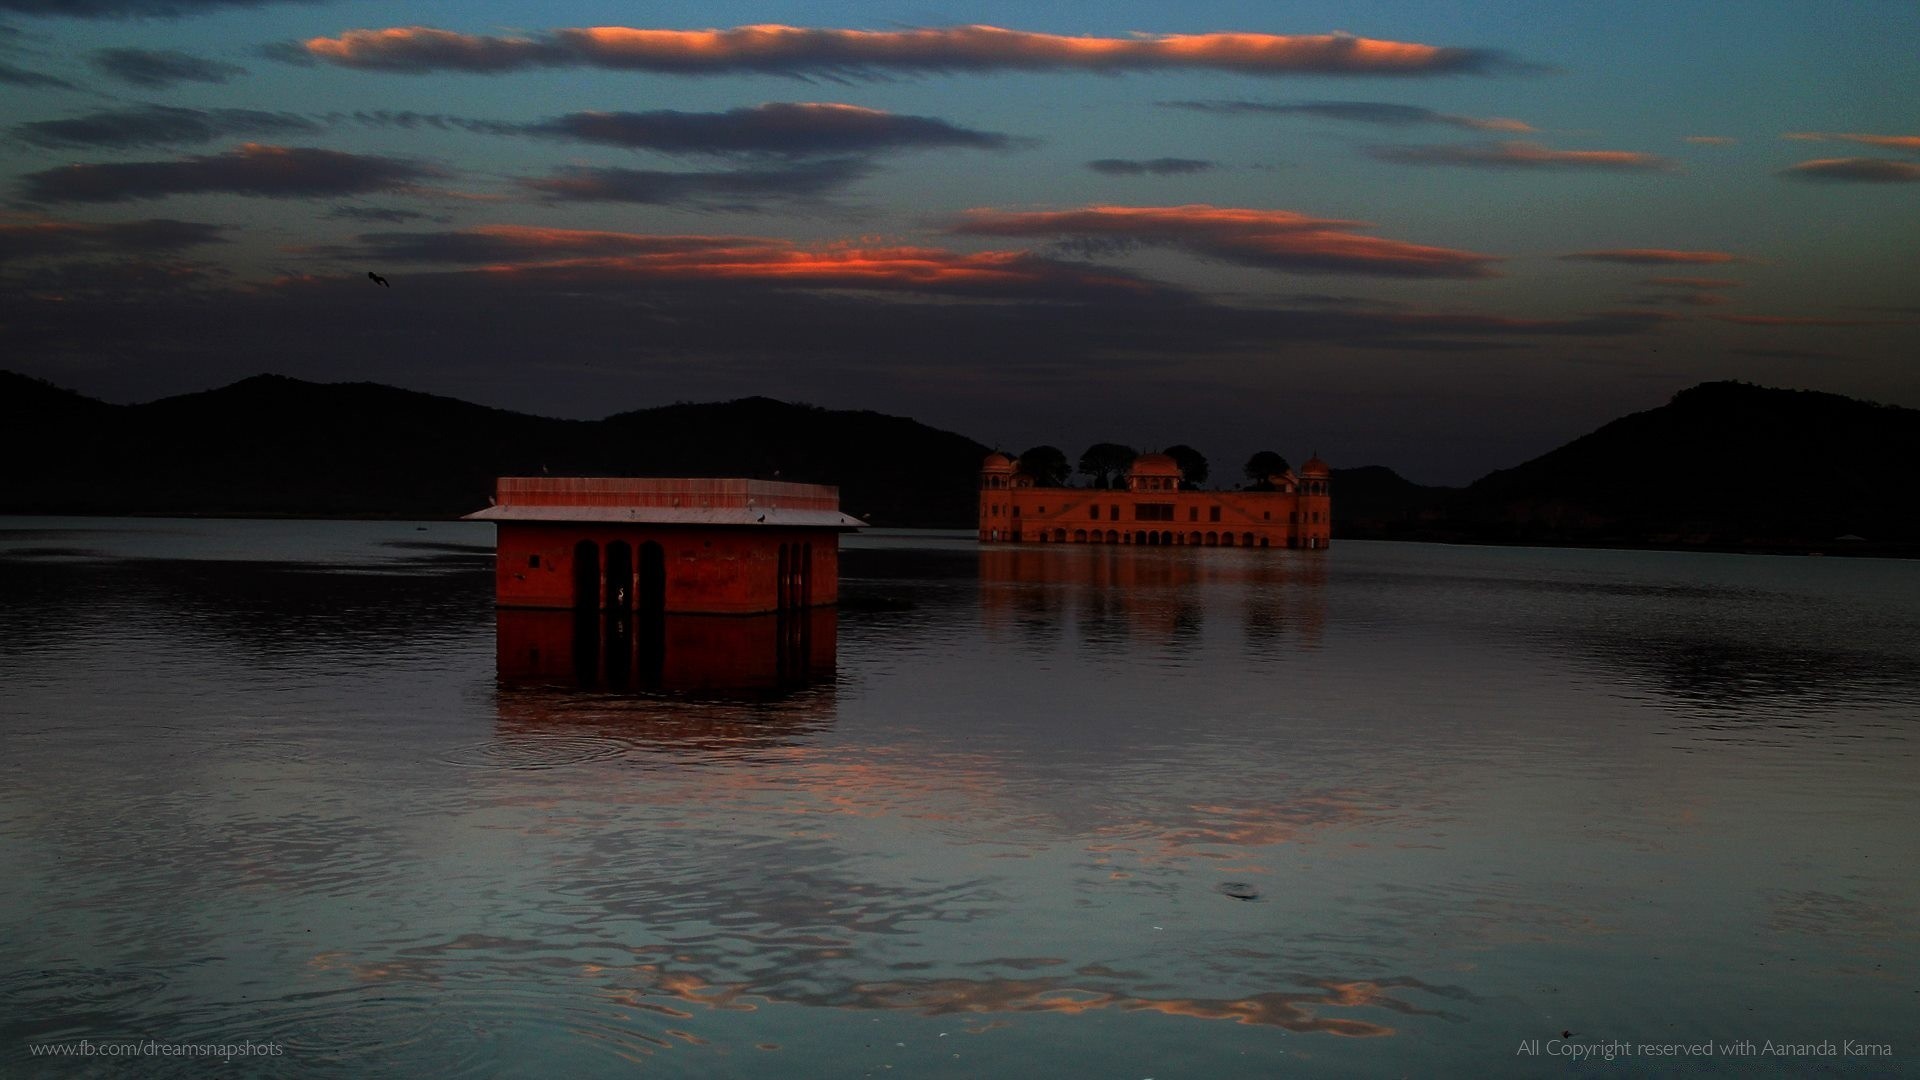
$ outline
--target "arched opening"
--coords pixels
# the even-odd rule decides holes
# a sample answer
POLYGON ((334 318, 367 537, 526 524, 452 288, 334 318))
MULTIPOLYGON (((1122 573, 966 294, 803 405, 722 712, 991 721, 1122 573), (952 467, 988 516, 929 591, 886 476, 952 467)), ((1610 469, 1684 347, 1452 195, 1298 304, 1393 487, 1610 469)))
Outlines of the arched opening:
POLYGON ((1219 540, 1219 534, 1215 531, 1206 533, 1204 542, 1206 546, 1218 546, 1219 540))
POLYGON ((600 562, 598 545, 590 540, 580 540, 574 547, 573 555, 574 603, 575 608, 592 610, 598 608, 600 601, 600 562))
POLYGON ((1175 534, 1170 531, 1163 531, 1161 534, 1161 541, 1162 545, 1173 545, 1176 540, 1175 534))
POLYGON ((799 585, 799 608, 810 609, 812 605, 813 563, 813 548, 810 541, 802 546, 802 561, 799 585))
POLYGON ((648 618, 656 618, 665 614, 666 603, 666 577, 663 547, 658 542, 648 541, 640 546, 637 587, 635 591, 636 605, 641 615, 648 618))
POLYGON ((1065 542, 1067 538, 1067 531, 1063 528, 1056 528, 1054 531, 1054 538, 1055 542, 1065 542))
POLYGON ((1108 530, 1106 534, 1106 542, 1110 544, 1114 544, 1119 542, 1119 536, 1116 530, 1108 530))
POLYGON ((1087 533, 1085 529, 1074 530, 1073 539, 1075 543, 1085 543, 1087 540, 1087 533))
POLYGON ((608 543, 605 550, 604 598, 602 606, 610 613, 622 613, 631 610, 634 601, 633 588, 633 570, 631 546, 625 541, 616 540, 608 543))
POLYGON ((775 589, 776 611, 786 611, 789 606, 789 580, 791 572, 790 565, 791 556, 788 544, 781 544, 778 549, 775 589))
POLYGON ((1146 534, 1145 530, 1134 530, 1132 541, 1135 545, 1146 544, 1146 534))
POLYGON ((1220 546, 1233 546, 1234 542, 1233 534, 1228 532, 1220 534, 1220 546))
POLYGON ((1241 542, 1243 546, 1252 546, 1254 542, 1254 536, 1250 531, 1242 534, 1241 542))
POLYGON ((1189 545, 1201 545, 1203 542, 1203 535, 1197 531, 1189 534, 1186 543, 1189 545))
POLYGON ((1258 546, 1263 549, 1268 548, 1270 544, 1268 537, 1264 536, 1260 538, 1258 546))

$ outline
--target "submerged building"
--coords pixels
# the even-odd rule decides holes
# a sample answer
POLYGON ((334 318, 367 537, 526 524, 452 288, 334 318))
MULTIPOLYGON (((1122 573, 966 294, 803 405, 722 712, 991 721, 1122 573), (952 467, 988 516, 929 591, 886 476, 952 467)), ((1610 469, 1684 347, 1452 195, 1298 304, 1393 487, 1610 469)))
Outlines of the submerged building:
POLYGON ((1133 462, 1122 489, 1038 487, 1010 455, 997 452, 986 457, 981 468, 978 537, 982 541, 1212 546, 1323 549, 1330 543, 1330 466, 1316 456, 1304 463, 1297 474, 1291 470, 1268 479, 1266 490, 1214 491, 1180 490, 1181 471, 1174 459, 1163 454, 1143 454, 1133 462))
POLYGON ((740 479, 541 477, 499 477, 492 506, 464 518, 497 524, 496 600, 503 607, 634 612, 641 615, 780 613, 836 603, 839 535, 865 524, 839 511, 837 487, 740 479))

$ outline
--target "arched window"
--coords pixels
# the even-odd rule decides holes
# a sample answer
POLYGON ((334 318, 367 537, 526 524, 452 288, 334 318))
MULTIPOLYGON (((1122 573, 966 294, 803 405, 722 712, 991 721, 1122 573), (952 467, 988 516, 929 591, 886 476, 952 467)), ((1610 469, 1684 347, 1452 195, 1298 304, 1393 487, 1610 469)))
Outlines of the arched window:
POLYGON ((600 603, 600 574, 599 547, 594 541, 582 539, 575 544, 573 555, 574 607, 584 609, 596 609, 600 603))

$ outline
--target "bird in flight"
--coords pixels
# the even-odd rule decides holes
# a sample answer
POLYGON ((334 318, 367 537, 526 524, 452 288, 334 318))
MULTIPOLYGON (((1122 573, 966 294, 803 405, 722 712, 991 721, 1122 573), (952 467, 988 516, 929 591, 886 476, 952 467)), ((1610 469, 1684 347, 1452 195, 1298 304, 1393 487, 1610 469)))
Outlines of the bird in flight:
POLYGON ((390 287, 389 282, 382 276, 375 272, 369 271, 367 277, 376 284, 383 287, 390 287))

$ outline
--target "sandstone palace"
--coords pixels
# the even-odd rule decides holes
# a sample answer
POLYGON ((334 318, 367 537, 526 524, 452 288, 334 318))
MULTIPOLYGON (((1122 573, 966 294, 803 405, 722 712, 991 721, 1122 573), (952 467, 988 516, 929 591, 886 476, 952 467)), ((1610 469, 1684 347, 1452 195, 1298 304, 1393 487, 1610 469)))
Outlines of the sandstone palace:
POLYGON ((1214 491, 1180 489, 1181 470, 1173 458, 1163 454, 1145 454, 1134 460, 1120 488, 1042 487, 1020 469, 1012 456, 997 452, 986 457, 981 470, 978 531, 980 541, 1225 546, 1272 548, 1325 549, 1330 539, 1329 466, 1314 456, 1298 470, 1267 478, 1264 490, 1214 491))

